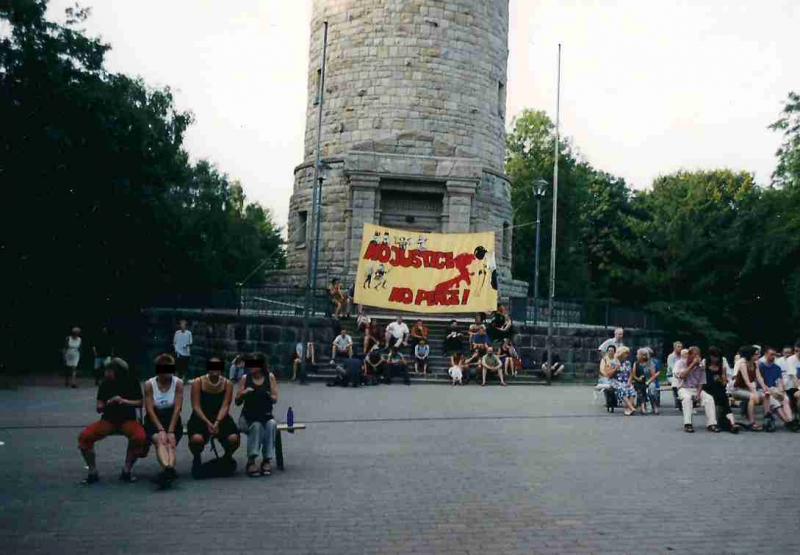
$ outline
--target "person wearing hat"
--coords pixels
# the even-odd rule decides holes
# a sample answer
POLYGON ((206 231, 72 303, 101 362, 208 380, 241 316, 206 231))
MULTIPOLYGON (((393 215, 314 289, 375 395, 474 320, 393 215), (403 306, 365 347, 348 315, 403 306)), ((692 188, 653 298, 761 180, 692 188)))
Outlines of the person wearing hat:
POLYGON ((240 386, 235 401, 236 405, 243 405, 239 421, 239 430, 247 435, 247 459, 246 474, 251 477, 271 475, 271 460, 274 455, 276 430, 277 426, 272 413, 273 406, 278 400, 278 386, 274 375, 268 368, 264 354, 254 353, 246 358, 245 366, 248 371, 240 380, 240 386), (262 458, 260 466, 255 465, 259 453, 262 458))
POLYGON ((240 439, 238 429, 229 413, 233 395, 233 385, 231 381, 221 375, 224 369, 224 363, 219 357, 212 357, 207 362, 207 373, 194 381, 191 390, 191 400, 193 412, 188 422, 187 429, 189 437, 189 448, 193 455, 193 468, 197 468, 201 462, 201 454, 205 445, 213 437, 221 443, 225 451, 224 456, 230 458, 239 446, 240 439))
POLYGON ((98 389, 96 409, 101 416, 100 420, 86 427, 80 434, 78 440, 79 448, 88 468, 88 474, 84 484, 91 484, 99 481, 94 448, 95 443, 114 433, 119 433, 128 437, 128 446, 124 466, 119 479, 125 482, 133 482, 132 468, 137 459, 145 455, 147 447, 147 442, 145 430, 137 419, 136 409, 142 406, 142 391, 138 381, 130 375, 128 364, 123 359, 114 357, 104 365, 104 378, 98 389))
POLYGON ((156 449, 157 458, 162 470, 157 479, 158 484, 163 488, 168 487, 177 476, 175 468, 176 460, 176 448, 182 436, 183 428, 180 415, 182 407, 183 395, 183 381, 175 375, 176 369, 175 360, 170 354, 162 354, 155 359, 156 375, 145 382, 145 398, 144 402, 147 416, 145 423, 145 431, 156 449))

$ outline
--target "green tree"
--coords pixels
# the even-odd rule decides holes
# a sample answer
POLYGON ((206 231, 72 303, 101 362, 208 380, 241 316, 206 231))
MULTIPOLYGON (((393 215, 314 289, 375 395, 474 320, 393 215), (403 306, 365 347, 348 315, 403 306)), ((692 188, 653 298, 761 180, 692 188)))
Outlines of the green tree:
POLYGON ((102 65, 110 46, 78 29, 89 13, 79 8, 69 9, 65 26, 46 20, 47 0, 14 0, 0 4, 0 26, 11 30, 0 37, 0 178, 9 208, 0 222, 2 263, 6 296, 2 354, 31 361, 27 354, 53 344, 51 367, 67 326, 76 323, 90 329, 113 316, 131 314, 164 292, 202 291, 212 287, 231 287, 261 260, 270 256, 278 268, 283 262, 279 232, 267 211, 246 202, 241 189, 207 162, 191 165, 183 145, 184 134, 193 117, 176 109, 169 88, 151 89, 140 79, 110 72, 102 65))
POLYGON ((769 127, 773 130, 783 133, 783 141, 776 154, 778 161, 773 177, 774 182, 778 185, 800 187, 800 94, 790 91, 780 118, 769 127))

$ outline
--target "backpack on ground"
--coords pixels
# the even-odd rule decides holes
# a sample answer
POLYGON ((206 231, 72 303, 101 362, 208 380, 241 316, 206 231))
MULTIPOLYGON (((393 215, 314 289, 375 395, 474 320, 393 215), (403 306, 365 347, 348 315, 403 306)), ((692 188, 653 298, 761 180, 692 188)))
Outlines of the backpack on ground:
POLYGON ((212 438, 210 444, 215 458, 192 468, 192 475, 194 479, 204 479, 225 477, 229 477, 235 474, 237 467, 237 463, 232 457, 226 456, 219 456, 214 439, 212 438))
POLYGON ((613 387, 606 387, 603 391, 605 398, 607 412, 614 412, 614 410, 617 406, 617 400, 616 393, 613 387))

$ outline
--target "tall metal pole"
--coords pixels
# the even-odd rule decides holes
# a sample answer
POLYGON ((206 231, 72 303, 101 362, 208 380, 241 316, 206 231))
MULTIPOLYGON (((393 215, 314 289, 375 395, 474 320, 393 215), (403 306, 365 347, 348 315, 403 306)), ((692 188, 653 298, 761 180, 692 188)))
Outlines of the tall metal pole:
POLYGON ((560 121, 560 93, 561 71, 561 45, 559 42, 558 50, 556 116, 554 151, 553 193, 552 210, 551 241, 548 312, 549 313, 547 339, 547 383, 551 383, 552 365, 552 338, 555 286, 556 259, 557 251, 556 239, 557 235, 557 218, 558 184, 559 141, 560 121))
POLYGON ((322 180, 320 176, 321 150, 321 137, 324 102, 324 88, 327 49, 328 22, 324 20, 323 25, 320 77, 318 85, 318 110, 317 135, 314 170, 314 176, 312 186, 312 219, 314 227, 314 234, 313 247, 309 249, 310 257, 307 266, 307 280, 303 321, 302 344, 301 351, 302 355, 300 379, 301 383, 305 383, 306 376, 305 365, 308 358, 308 344, 310 340, 309 318, 314 312, 313 302, 317 279, 318 260, 319 254, 320 220, 322 187, 322 180))
POLYGON ((323 25, 322 54, 319 87, 319 104, 318 111, 316 152, 314 170, 314 185, 316 192, 313 199, 314 203, 313 213, 314 229, 314 239, 310 279, 310 287, 313 291, 317 285, 317 280, 321 223, 322 181, 320 177, 321 151, 321 139, 323 115, 325 86, 326 60, 328 28, 328 22, 324 20, 323 25))
POLYGON ((538 325, 538 309, 539 287, 540 248, 540 235, 541 213, 541 196, 537 191, 536 195, 537 203, 536 228, 535 259, 534 284, 534 326, 538 325))

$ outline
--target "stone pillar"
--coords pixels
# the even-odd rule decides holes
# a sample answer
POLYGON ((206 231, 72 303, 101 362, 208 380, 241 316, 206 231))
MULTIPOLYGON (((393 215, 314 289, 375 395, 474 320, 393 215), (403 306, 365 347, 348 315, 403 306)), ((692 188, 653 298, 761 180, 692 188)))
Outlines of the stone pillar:
POLYGON ((470 232, 470 225, 472 205, 472 200, 476 191, 477 183, 472 180, 448 180, 446 183, 445 213, 443 214, 442 231, 446 233, 465 233, 470 232))
POLYGON ((363 223, 376 223, 377 193, 380 180, 378 176, 369 174, 351 174, 349 178, 350 190, 350 209, 348 229, 349 240, 346 245, 347 251, 346 255, 349 262, 349 269, 355 271, 358 261, 362 239, 363 223))

